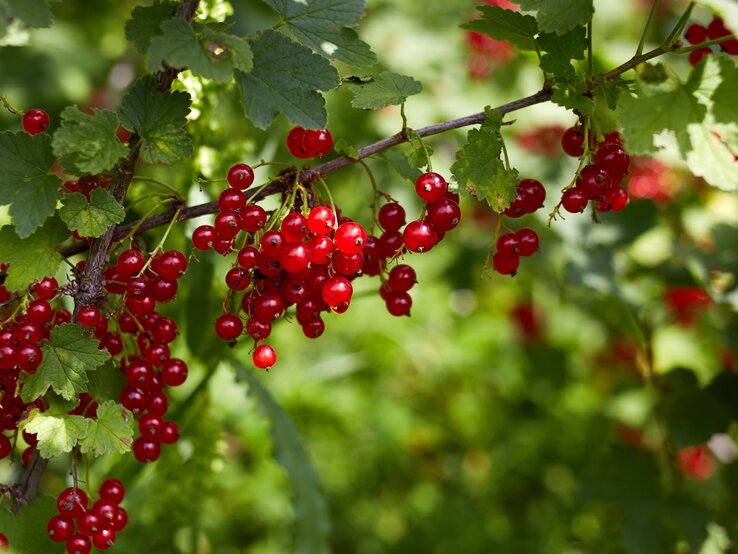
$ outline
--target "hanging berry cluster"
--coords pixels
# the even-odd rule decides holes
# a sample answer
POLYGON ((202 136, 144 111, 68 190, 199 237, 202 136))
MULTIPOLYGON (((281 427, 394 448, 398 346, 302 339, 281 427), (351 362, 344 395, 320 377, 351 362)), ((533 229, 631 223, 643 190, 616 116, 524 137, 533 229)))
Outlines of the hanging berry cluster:
MULTIPOLYGON (((731 35, 732 33, 725 25, 721 18, 714 18, 706 27, 698 23, 694 23, 688 26, 685 32, 685 38, 688 43, 692 45, 700 44, 709 40, 718 40, 724 37, 731 35)), ((713 49, 709 46, 696 49, 689 53, 689 61, 692 66, 697 65, 704 57, 714 53, 713 49)), ((738 39, 734 38, 721 42, 718 46, 721 51, 733 56, 738 56, 738 39)))
MULTIPOLYGON (((329 199, 320 198, 317 191, 296 183, 292 195, 287 195, 282 208, 270 214, 260 206, 249 201, 243 191, 254 182, 253 168, 245 164, 236 164, 227 172, 228 187, 219 194, 219 210, 212 225, 201 225, 194 230, 192 238, 194 247, 203 251, 212 249, 224 255, 234 251, 239 233, 244 234, 232 268, 224 276, 229 291, 223 306, 233 306, 215 321, 215 331, 220 338, 234 344, 244 333, 256 342, 251 358, 256 367, 268 369, 276 362, 277 356, 272 346, 262 343, 271 335, 273 323, 284 316, 293 305, 295 317, 307 338, 318 338, 324 331, 323 312, 344 313, 349 307, 353 292, 352 281, 361 276, 382 276, 380 293, 392 315, 408 315, 412 302, 408 292, 415 282, 415 272, 405 264, 390 268, 388 263, 406 252, 427 252, 458 224, 461 216, 457 195, 450 192, 443 176, 432 172, 425 173, 416 180, 416 193, 426 203, 422 218, 405 225, 405 209, 396 202, 388 202, 378 210, 377 221, 384 231, 379 237, 370 235, 361 224, 341 214, 329 199), (244 295, 234 301, 234 295, 240 292, 244 295)), ((298 127, 291 130, 287 139, 288 148, 296 157, 322 156, 334 142, 328 130, 310 131, 298 127)))

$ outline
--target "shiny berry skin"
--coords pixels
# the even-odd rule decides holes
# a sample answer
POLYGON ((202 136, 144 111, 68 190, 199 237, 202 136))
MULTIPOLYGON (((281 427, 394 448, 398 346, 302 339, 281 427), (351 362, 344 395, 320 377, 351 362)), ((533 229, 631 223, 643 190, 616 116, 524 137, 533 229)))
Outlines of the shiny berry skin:
POLYGON ((341 276, 333 276, 323 285, 322 294, 323 300, 331 307, 335 307, 345 302, 349 302, 353 292, 353 288, 349 280, 341 276))
POLYGON ((580 190, 590 199, 596 199, 600 198, 610 189, 612 182, 610 175, 607 171, 596 166, 589 165, 583 168, 576 183, 576 188, 580 190))
POLYGON ((541 183, 534 179, 524 179, 518 184, 517 191, 527 198, 529 206, 529 214, 541 208, 545 202, 546 193, 545 189, 541 183))
POLYGON ((42 350, 36 344, 29 344, 21 347, 17 352, 17 364, 21 370, 30 373, 34 372, 39 366, 43 358, 42 350))
POLYGON ((286 140, 287 147, 290 153, 295 157, 304 159, 309 157, 303 147, 303 143, 306 131, 302 126, 296 126, 289 131, 286 140))
POLYGON ((610 143, 600 146, 596 152, 594 165, 607 171, 611 178, 613 186, 619 183, 629 170, 630 158, 625 151, 620 145, 610 143))
POLYGON ((67 554, 90 554, 92 548, 92 544, 89 538, 81 534, 78 534, 71 537, 67 542, 66 546, 66 550, 67 554))
POLYGON ((392 202, 383 205, 378 212, 378 221, 381 227, 386 231, 399 231, 406 222, 406 213, 403 207, 397 203, 392 202))
POLYGON ((227 188, 220 193, 218 200, 218 204, 219 210, 223 212, 232 211, 241 211, 247 205, 247 197, 239 190, 231 188, 227 188))
POLYGON ((332 266, 335 271, 346 276, 352 276, 358 273, 364 264, 365 260, 362 252, 350 255, 345 254, 339 251, 334 254, 332 261, 332 266))
POLYGON ((56 542, 65 542, 74 535, 74 521, 66 516, 59 515, 55 515, 48 521, 47 530, 48 534, 51 539, 56 542))
POLYGON ((253 309, 256 319, 267 322, 278 319, 282 314, 285 308, 284 301, 280 295, 273 293, 268 293, 256 298, 253 302, 253 309))
POLYGON ((186 381, 188 374, 188 367, 184 361, 176 358, 172 358, 164 363, 161 370, 161 376, 163 384, 169 387, 178 387, 186 381))
POLYGON ((392 292, 406 292, 410 290, 417 281, 414 269, 408 265, 404 264, 401 264, 394 267, 390 272, 387 279, 387 282, 392 292))
POLYGON ((444 198, 428 205, 428 214, 427 218, 436 230, 449 231, 455 228, 460 221, 461 216, 461 212, 457 203, 447 198, 444 198))
POLYGON ((504 233, 496 240, 496 248, 498 253, 503 256, 516 256, 519 254, 520 242, 518 235, 515 233, 504 233))
POLYGON ((95 327, 102 320, 102 316, 99 309, 95 306, 82 306, 79 310, 77 315, 77 319, 80 325, 87 327, 95 327))
POLYGON ((363 250, 367 238, 367 234, 363 226, 355 222, 345 222, 338 227, 334 235, 334 242, 338 250, 343 253, 349 255, 355 254, 363 250))
POLYGON ((76 520, 77 526, 77 531, 82 534, 89 537, 98 532, 102 529, 102 523, 98 515, 92 511, 88 511, 76 520))
POLYGON ((32 289, 37 298, 45 300, 50 300, 57 294, 58 288, 58 283, 56 279, 52 277, 46 277, 33 285, 32 289))
POLYGON ((53 310, 48 302, 43 299, 37 299, 29 302, 26 312, 27 318, 33 322, 39 324, 47 323, 53 319, 53 310))
POLYGON ((617 212, 623 210, 628 203, 628 195, 624 188, 618 186, 613 188, 606 193, 603 199, 609 206, 610 210, 617 212))
POLYGON ((161 447, 159 441, 148 440, 140 437, 133 442, 133 452, 137 461, 144 464, 153 462, 157 460, 161 453, 161 447))
MULTIPOLYGON (((114 515, 113 521, 107 521, 107 526, 115 532, 119 532, 124 529, 128 522, 128 516, 127 511, 123 508, 118 505, 114 515)), ((166 429, 166 421, 164 427, 166 429)))
POLYGON ((286 244, 284 236, 278 231, 272 230, 265 232, 260 241, 260 246, 263 253, 268 256, 272 256, 276 257, 280 255, 286 244))
POLYGON ((539 239, 537 234, 532 230, 528 228, 523 228, 518 230, 515 234, 519 242, 518 253, 521 257, 529 256, 536 252, 539 248, 539 239))
POLYGON ((584 135, 581 128, 575 126, 567 129, 562 136, 561 143, 562 148, 567 155, 578 158, 583 155, 584 151, 583 145, 584 143, 584 135))
POLYGON ((325 325, 323 321, 320 317, 311 320, 302 325, 303 334, 308 338, 314 339, 319 337, 323 334, 325 329, 325 325))
POLYGON ((115 504, 121 503, 125 495, 125 487, 123 483, 117 479, 109 478, 102 483, 99 489, 100 498, 115 504))
POLYGON ((410 251, 419 253, 426 252, 433 248, 437 242, 437 234, 435 229, 432 224, 422 220, 417 220, 409 223, 405 228, 403 234, 403 242, 410 251))
POLYGON ((519 218, 535 210, 530 198, 522 192, 518 191, 515 198, 511 203, 509 207, 504 210, 504 215, 513 218, 519 218))
POLYGON ((246 190, 254 181, 254 172, 250 165, 239 163, 232 166, 229 170, 227 176, 227 181, 230 187, 240 190, 246 190))
POLYGON ((101 550, 106 550, 110 548, 115 542, 116 537, 114 532, 110 529, 103 529, 98 532, 92 536, 92 542, 96 549, 101 550))
POLYGON ((179 428, 175 422, 171 421, 164 421, 160 433, 160 439, 163 444, 168 444, 170 445, 176 443, 179 439, 179 428))
POLYGON ((224 314, 216 320, 215 327, 216 333, 221 339, 228 340, 233 340, 240 336, 243 330, 243 323, 237 315, 233 314, 224 314))
POLYGON ((280 255, 279 258, 280 263, 286 272, 293 274, 299 273, 305 269, 310 262, 310 251, 307 245, 301 242, 287 244, 280 255))
POLYGON ((396 231, 387 231, 381 235, 379 239, 379 248, 382 255, 388 258, 393 258, 399 255, 404 244, 402 234, 396 231))
POLYGON ((703 26, 699 24, 695 23, 688 26, 685 33, 685 38, 690 44, 695 45, 707 41, 707 29, 703 26))
POLYGON ((157 271, 160 277, 170 280, 176 280, 185 273, 187 266, 187 258, 180 252, 176 250, 169 250, 171 251, 164 252, 159 259, 157 271))
POLYGON ((307 235, 308 229, 306 218, 298 212, 291 212, 283 219, 280 227, 280 231, 288 242, 297 242, 303 239, 307 235))
POLYGON ((57 508, 60 514, 70 518, 75 518, 84 513, 87 508, 88 502, 88 498, 85 492, 78 488, 71 488, 71 487, 62 491, 57 498, 57 508))
POLYGON ((31 109, 24 113, 22 120, 23 129, 30 135, 34 135, 45 132, 49 128, 50 122, 49 115, 44 110, 38 109, 31 109))
POLYGON ((307 244, 310 254, 310 263, 316 265, 327 265, 331 260, 335 249, 335 245, 332 240, 324 235, 316 235, 311 237, 307 244))
POLYGON ((237 258, 238 265, 247 270, 252 268, 258 265, 260 259, 260 255, 258 251, 255 247, 247 245, 238 251, 237 258))
POLYGON ((260 206, 253 204, 249 204, 242 210, 241 215, 242 229, 247 232, 254 233, 262 229, 266 223, 267 215, 265 210, 260 206))
POLYGON ((336 221, 335 215, 332 209, 327 206, 316 206, 311 211, 307 219, 307 226, 310 231, 318 235, 324 235, 335 229, 336 221))
POLYGON ((214 225, 218 237, 222 239, 232 239, 237 236, 241 229, 243 224, 241 216, 237 212, 229 211, 222 211, 217 214, 214 221, 214 225))
POLYGON ((145 264, 145 259, 143 255, 139 250, 129 249, 122 252, 118 258, 117 263, 118 274, 121 280, 126 281, 132 276, 139 273, 143 268, 145 264))
POLYGON ((426 172, 417 178, 415 185, 416 194, 423 200, 429 203, 438 201, 445 197, 448 190, 448 186, 446 181, 440 174, 433 172, 426 172))
POLYGON ((305 130, 302 142, 302 150, 308 158, 313 157, 321 158, 330 152, 333 148, 334 143, 332 135, 326 128, 322 130, 305 130))
POLYGON ((265 339, 270 335, 272 327, 270 322, 261 321, 256 319, 250 319, 247 325, 247 334, 257 341, 260 341, 265 339))
POLYGON ((588 198, 582 191, 576 188, 572 188, 565 191, 562 195, 562 205, 569 213, 581 213, 585 210, 588 203, 588 198))
POLYGON ((160 440, 159 436, 163 423, 161 416, 153 414, 146 414, 139 419, 139 431, 142 437, 149 440, 160 440))
POLYGON ((493 266, 496 271, 503 275, 515 275, 516 272, 519 266, 519 258, 517 255, 509 256, 497 252, 493 257, 493 266))
POLYGON ((407 315, 409 315, 412 304, 412 298, 405 292, 392 292, 387 295, 386 304, 387 309, 390 314, 397 317, 407 315))
POLYGON ((268 370, 270 368, 276 363, 277 356, 275 351, 270 345, 258 345, 254 350, 252 357, 252 361, 257 368, 268 370))
POLYGON ((237 267, 229 270, 226 274, 225 281, 228 288, 235 291, 241 291, 246 289, 250 285, 251 279, 249 271, 241 267, 237 267))

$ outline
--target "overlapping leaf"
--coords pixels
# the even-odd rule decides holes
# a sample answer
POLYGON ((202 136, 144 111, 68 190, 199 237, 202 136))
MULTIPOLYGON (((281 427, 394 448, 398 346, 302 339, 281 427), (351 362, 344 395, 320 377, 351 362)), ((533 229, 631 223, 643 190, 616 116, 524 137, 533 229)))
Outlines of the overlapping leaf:
POLYGON ((173 10, 172 2, 156 0, 152 6, 136 6, 131 13, 131 19, 126 22, 125 27, 126 38, 133 43, 138 51, 143 54, 147 51, 152 38, 162 33, 160 26, 163 22, 171 17, 173 10))
POLYGON ((404 102, 408 96, 420 93, 422 89, 422 84, 411 77, 386 71, 369 81, 358 83, 347 83, 347 87, 354 94, 354 98, 351 102, 352 106, 363 109, 377 109, 392 105, 398 105, 404 102))
POLYGON ((99 188, 91 191, 89 201, 80 193, 69 194, 64 198, 63 205, 59 212, 59 216, 67 225, 70 230, 76 231, 81 235, 87 237, 99 237, 112 225, 122 222, 125 217, 125 210, 108 191, 99 188))
POLYGON ((0 0, 0 8, 4 4, 10 16, 21 20, 31 27, 47 27, 51 25, 53 19, 53 15, 50 4, 53 1, 60 1, 58 0, 0 0))
POLYGON ((516 2, 523 11, 536 11, 536 18, 539 30, 543 32, 550 32, 558 34, 563 34, 580 25, 584 25, 591 20, 594 13, 593 0, 520 0, 516 2))
POLYGON ((64 414, 47 414, 34 409, 22 427, 24 431, 36 435, 38 441, 37 448, 41 456, 48 459, 70 451, 85 434, 88 427, 88 421, 84 416, 64 414))
POLYGON ((507 10, 497 6, 480 6, 476 8, 481 12, 483 19, 474 20, 462 26, 462 28, 481 33, 497 40, 507 41, 518 50, 536 51, 536 36, 538 32, 537 22, 534 17, 511 10, 507 10))
POLYGON ((113 401, 105 401, 99 405, 96 417, 89 421, 89 425, 86 433, 80 444, 82 453, 90 452, 98 456, 108 453, 123 453, 130 450, 133 438, 132 417, 121 405, 113 401))
POLYGON ((20 290, 25 288, 35 280, 54 274, 62 262, 62 258, 58 250, 58 246, 69 234, 63 223, 56 218, 52 218, 31 236, 24 239, 19 238, 11 226, 6 226, 0 229, 0 260, 10 264, 5 284, 9 290, 20 290))

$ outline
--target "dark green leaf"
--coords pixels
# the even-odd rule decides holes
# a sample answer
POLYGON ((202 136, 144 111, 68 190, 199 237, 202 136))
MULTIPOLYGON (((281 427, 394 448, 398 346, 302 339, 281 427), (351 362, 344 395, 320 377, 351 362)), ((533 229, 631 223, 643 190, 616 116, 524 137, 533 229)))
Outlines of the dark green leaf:
POLYGON ((349 28, 357 25, 364 12, 364 0, 308 0, 297 2, 290 0, 264 0, 281 16, 283 24, 279 29, 288 29, 298 40, 323 56, 340 61, 355 67, 369 66, 376 63, 376 57, 367 44, 359 39, 357 33, 349 28))
POLYGON ((38 440, 37 448, 41 456, 48 459, 71 451, 76 445, 79 439, 84 436, 87 430, 88 420, 82 415, 54 415, 34 410, 25 421, 22 426, 22 430, 36 435, 38 440))
POLYGON ((390 149, 384 152, 383 156, 401 177, 410 180, 414 182, 422 173, 418 168, 410 164, 406 155, 399 151, 390 149))
POLYGON ((23 382, 22 396, 25 401, 30 402, 42 395, 50 388, 65 399, 71 399, 77 394, 86 390, 88 381, 87 372, 94 370, 111 357, 106 351, 98 349, 99 341, 86 334, 79 326, 69 323, 54 327, 51 332, 49 343, 42 347, 43 359, 35 373, 21 377, 23 382))
POLYGON ((47 27, 51 25, 53 18, 50 2, 60 0, 3 0, 9 9, 11 16, 21 20, 31 27, 47 27))
POLYGON ((406 101, 407 97, 421 92, 422 84, 411 77, 385 71, 371 81, 359 84, 347 83, 346 87, 355 95, 351 103, 353 107, 363 109, 377 109, 392 105, 399 105, 406 101))
POLYGON ((113 401, 105 401, 99 405, 96 417, 90 420, 87 432, 81 442, 81 452, 86 453, 90 452, 97 456, 109 453, 123 453, 130 451, 134 434, 132 426, 133 417, 123 406, 113 401))
POLYGON ((584 25, 591 20, 594 13, 593 0, 518 0, 519 7, 525 11, 537 11, 536 18, 539 30, 543 32, 550 32, 561 34, 569 31, 579 25, 584 25))
POLYGON ((122 222, 125 217, 125 210, 107 190, 99 188, 91 191, 89 203, 84 195, 79 193, 68 194, 64 199, 62 207, 59 211, 59 216, 67 225, 70 230, 76 231, 81 235, 87 237, 99 237, 112 225, 122 222))
POLYGON ((51 138, 47 135, 38 135, 32 136, 25 133, 0 132, 0 205, 10 204, 10 212, 18 235, 23 238, 30 236, 54 212, 57 201, 60 197, 59 189, 62 184, 57 176, 47 173, 55 161, 51 146, 51 138))
POLYGON ((294 511, 297 522, 296 551, 300 554, 322 554, 330 552, 327 539, 330 526, 327 507, 321 491, 318 479, 309 457, 302 444, 298 432, 289 416, 277 402, 252 371, 239 362, 232 359, 231 363, 237 374, 237 380, 247 383, 250 395, 257 399, 262 410, 271 422, 271 434, 274 445, 275 457, 287 473, 294 490, 294 511))
POLYGON ((127 147, 121 143, 116 134, 119 124, 118 116, 114 112, 92 108, 93 115, 89 115, 82 112, 75 106, 69 106, 62 111, 61 116, 62 123, 59 129, 55 132, 52 143, 54 154, 63 157, 62 163, 67 171, 74 174, 95 174, 104 172, 112 169, 120 158, 124 157, 128 151, 127 147))
POLYGON ((26 239, 20 239, 10 226, 6 226, 0 229, 0 260, 10 264, 5 284, 9 290, 19 290, 24 289, 34 281, 54 274, 62 262, 62 258, 58 251, 58 247, 69 234, 63 223, 55 217, 45 223, 43 227, 26 239))
POLYGON ((137 50, 142 54, 146 52, 153 37, 161 34, 160 26, 163 22, 171 17, 173 10, 173 5, 167 1, 156 0, 152 6, 136 6, 131 13, 131 19, 126 22, 125 27, 126 39, 133 42, 137 50))
POLYGON ((192 155, 192 142, 186 130, 186 118, 190 108, 190 96, 184 92, 158 92, 156 82, 153 76, 145 76, 137 81, 122 100, 120 119, 127 128, 136 130, 142 139, 141 156, 146 163, 170 163, 192 155))
POLYGON ((50 518, 58 513, 55 498, 47 496, 42 496, 34 499, 15 515, 8 509, 0 509, 0 530, 7 537, 10 549, 10 554, 37 554, 46 552, 50 553, 58 551, 58 543, 52 542, 45 530, 39 531, 40 522, 47 522, 50 518))
POLYGON ((250 73, 237 72, 237 81, 241 94, 241 100, 247 116, 260 128, 266 128, 279 113, 284 113, 293 123, 314 129, 325 127, 327 119, 323 97, 316 91, 334 89, 339 83, 338 73, 325 58, 313 53, 307 48, 296 43, 279 33, 272 31, 266 31, 252 42, 252 48, 254 56, 253 69, 250 73))
POLYGON ((543 70, 560 78, 572 78, 576 71, 570 60, 583 60, 585 51, 587 46, 586 31, 585 27, 577 27, 561 35, 550 33, 542 33, 537 39, 541 50, 545 52, 541 59, 540 65, 543 70))
POLYGON ((591 115, 594 109, 594 103, 590 97, 583 94, 587 91, 587 84, 582 80, 575 76, 570 80, 563 79, 556 83, 552 97, 553 102, 568 109, 575 110, 584 115, 591 115))
MULTIPOLYGON (((99 402, 110 400, 117 401, 120 396, 120 392, 126 385, 126 381, 123 372, 116 366, 111 363, 107 363, 92 372, 88 373, 89 382, 88 385, 88 391, 89 395, 99 402)), ((193 265, 195 268, 198 264, 193 265)))
POLYGON ((481 33, 497 40, 505 40, 519 50, 536 51, 536 42, 535 38, 538 33, 537 23, 534 17, 522 14, 516 11, 504 9, 498 6, 478 6, 477 9, 482 12, 482 19, 474 20, 462 26, 462 28, 481 33))

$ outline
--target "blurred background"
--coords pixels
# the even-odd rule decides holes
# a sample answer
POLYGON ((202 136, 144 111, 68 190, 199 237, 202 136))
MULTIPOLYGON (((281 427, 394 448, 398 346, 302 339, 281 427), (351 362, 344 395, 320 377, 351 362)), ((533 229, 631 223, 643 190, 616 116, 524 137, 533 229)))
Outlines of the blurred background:
MULTIPOLYGON (((738 197, 709 188, 669 156, 634 159, 628 186, 631 203, 621 214, 602 214, 598 225, 588 215, 570 216, 547 227, 547 215, 577 167, 559 148, 560 136, 577 118, 549 102, 514 114, 515 124, 503 130, 511 161, 523 177, 539 179, 548 189, 547 209, 510 225, 535 228, 541 238, 541 251, 522 261, 517 277, 501 277, 486 268, 497 217, 472 198, 462 198, 463 224, 432 252, 407 258, 418 274, 411 317, 392 318, 377 293, 378 279, 361 279, 349 312, 326 318, 326 333, 317 340, 305 339, 298 325, 280 321, 269 338, 280 359, 268 375, 243 368, 240 380, 227 360, 232 355, 249 365, 248 344, 228 350, 211 331, 226 289, 223 277, 231 262, 212 252, 200 253, 169 312, 184 328, 173 354, 188 361, 192 373, 171 408, 181 422, 182 440, 145 469, 125 459, 106 458, 91 467, 93 483, 112 475, 128 482, 131 525, 118 537, 115 552, 267 554, 330 552, 345 554, 567 553, 736 553, 738 470, 735 463, 738 409, 737 344, 738 197)), ((422 80, 424 90, 405 105, 411 128, 473 113, 536 92, 542 84, 537 64, 506 45, 458 28, 475 14, 473 0, 369 0, 360 33, 386 68, 422 80)), ((68 1, 52 4, 57 20, 50 29, 9 28, 0 48, 0 93, 18 108, 45 107, 55 121, 65 105, 116 108, 129 83, 146 71, 143 60, 125 39, 124 24, 136 2, 119 0, 68 1)), ((184 73, 176 85, 194 96, 190 125, 196 144, 194 159, 172 167, 143 167, 139 170, 179 188, 195 204, 218 196, 193 184, 195 177, 221 178, 233 162, 265 159, 292 162, 283 142, 290 124, 282 118, 265 133, 243 118, 235 90, 184 73)), ((612 68, 633 56, 651 1, 597 2, 594 26, 596 67, 612 68)), ((367 113, 350 107, 350 94, 340 89, 327 94, 330 131, 357 147, 398 131, 399 108, 367 113)), ((233 22, 238 33, 251 35, 274 24, 272 12, 258 0, 203 0, 203 14, 233 22)), ((327 180, 342 211, 369 225, 371 187, 360 167, 333 172, 327 180)), ((387 159, 369 160, 381 188, 420 213, 420 201, 387 159)), ((466 129, 431 138, 434 169, 446 175, 466 129)), ((654 44, 672 28, 687 2, 663 0, 647 43, 654 44)), ((45 492, 54 496, 66 483, 69 460, 55 460, 42 483, 45 492)), ((167 245, 188 249, 189 233, 208 218, 179 226, 167 245)), ((0 109, 0 130, 21 128, 16 118, 0 109)), ((673 56, 667 60, 681 75, 689 71, 687 61, 673 56)), ((6 483, 18 475, 18 466, 2 466, 0 475, 6 483)), ((130 200, 147 196, 146 183, 133 186, 130 200)), ((128 216, 136 220, 150 207, 143 201, 128 216)), ((707 23, 712 15, 697 8, 692 19, 707 23)), ((263 181, 271 174, 263 167, 256 176, 263 181)))

